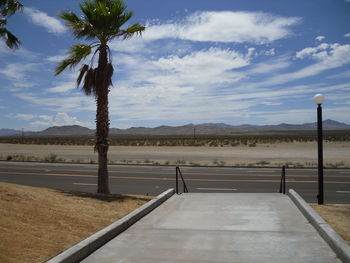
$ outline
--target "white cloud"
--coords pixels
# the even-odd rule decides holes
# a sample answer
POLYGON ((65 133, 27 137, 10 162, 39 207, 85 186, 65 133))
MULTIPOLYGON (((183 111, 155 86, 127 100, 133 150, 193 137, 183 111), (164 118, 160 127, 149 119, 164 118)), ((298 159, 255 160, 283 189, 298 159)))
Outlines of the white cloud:
POLYGON ((332 75, 328 76, 328 79, 333 79, 346 78, 350 78, 350 70, 348 70, 332 75))
POLYGON ((191 14, 182 21, 173 23, 163 24, 149 24, 143 36, 145 40, 154 40, 166 38, 175 38, 194 41, 225 42, 231 42, 242 43, 246 42, 260 44, 270 43, 277 40, 290 36, 292 33, 289 28, 299 23, 302 19, 295 17, 281 17, 266 13, 258 12, 233 12, 229 11, 215 12, 204 11, 191 14))
POLYGON ((77 94, 71 94, 68 96, 44 97, 42 93, 36 94, 19 92, 21 93, 14 93, 13 95, 25 101, 41 106, 45 108, 49 108, 51 110, 65 112, 79 111, 88 110, 97 110, 94 102, 94 98, 91 96, 86 96, 83 94, 75 95, 77 94))
POLYGON ((39 120, 32 122, 31 121, 31 125, 38 126, 54 126, 73 125, 79 125, 83 126, 88 124, 80 121, 75 117, 69 115, 65 112, 59 112, 55 114, 57 115, 41 115, 36 117, 41 120, 39 120))
POLYGON ((49 121, 52 120, 52 116, 46 115, 40 115, 37 117, 43 120, 49 121))
POLYGON ((248 74, 252 75, 257 74, 266 74, 278 72, 290 66, 291 64, 289 57, 283 56, 267 60, 266 61, 255 64, 252 66, 251 70, 249 70, 248 74))
POLYGON ((109 47, 113 50, 123 52, 135 53, 138 52, 145 52, 144 46, 147 44, 144 38, 138 37, 134 37, 129 40, 122 41, 118 39, 114 40, 113 40, 109 43, 109 47))
POLYGON ((18 80, 25 78, 27 72, 29 72, 33 70, 33 68, 38 64, 32 63, 13 63, 5 66, 0 69, 0 73, 9 79, 18 80))
POLYGON ((314 39, 318 41, 323 41, 325 38, 325 36, 318 36, 314 39))
POLYGON ((250 58, 247 56, 231 50, 226 49, 210 48, 211 49, 197 51, 181 57, 177 56, 164 57, 152 62, 152 66, 157 73, 147 79, 151 87, 159 87, 164 88, 177 89, 187 93, 196 91, 202 92, 231 84, 239 80, 244 77, 242 74, 233 70, 249 65, 250 58))
POLYGON ((311 57, 320 59, 324 58, 329 55, 332 51, 333 50, 340 46, 338 43, 332 44, 323 43, 316 47, 309 47, 297 52, 295 57, 301 59, 312 56, 311 57))
POLYGON ((264 55, 269 56, 274 56, 275 54, 275 48, 271 48, 271 49, 264 52, 263 53, 264 55))
POLYGON ((34 24, 38 26, 44 27, 49 33, 61 34, 66 32, 67 30, 65 26, 64 26, 62 22, 55 18, 50 16, 47 14, 35 8, 31 7, 25 7, 24 10, 24 14, 28 16, 29 20, 30 21, 34 24))
POLYGON ((51 88, 47 88, 48 92, 53 93, 62 93, 70 91, 76 88, 76 84, 75 83, 71 81, 66 81, 68 82, 63 82, 51 88))
POLYGON ((55 56, 50 56, 46 58, 47 61, 52 62, 60 62, 66 58, 66 56, 62 55, 57 55, 55 56))
MULTIPOLYGON (((346 37, 350 37, 350 32, 343 35, 346 37)), ((350 0, 349 1, 350 3, 350 0)))
POLYGON ((204 121, 209 116, 216 118, 220 115, 230 116, 233 109, 242 110, 252 105, 250 101, 238 102, 228 108, 221 99, 226 96, 219 89, 229 86, 245 76, 236 70, 249 66, 251 57, 249 50, 244 54, 228 49, 210 48, 197 51, 193 51, 183 56, 175 55, 151 59, 145 57, 140 54, 135 56, 124 54, 120 55, 118 60, 121 65, 128 73, 121 72, 118 74, 124 78, 118 81, 118 75, 110 94, 110 113, 113 119, 118 118, 118 124, 122 121, 145 120, 168 120, 170 115, 175 119, 177 115, 180 121, 184 116, 204 121), (128 116, 125 120, 122 116, 128 116))
POLYGON ((15 51, 7 47, 3 41, 1 41, 0 44, 0 57, 4 56, 8 56, 20 58, 22 60, 32 60, 36 59, 40 57, 40 54, 27 50, 26 48, 22 46, 14 52, 15 51))
POLYGON ((300 59, 311 58, 312 60, 316 60, 316 62, 312 64, 294 72, 281 74, 276 75, 264 81, 257 83, 252 83, 246 87, 252 87, 256 88, 260 87, 277 85, 308 77, 317 75, 327 70, 340 67, 349 63, 350 63, 350 56, 348 56, 350 49, 350 44, 341 45, 336 43, 332 44, 323 43, 318 46, 306 48, 296 53, 296 58, 300 59))
POLYGON ((7 115, 8 118, 12 118, 21 120, 25 120, 26 121, 31 120, 35 118, 36 118, 36 116, 31 114, 11 114, 7 115))
POLYGON ((25 63, 21 62, 23 63, 12 63, 0 68, 0 74, 4 76, 9 80, 13 82, 11 83, 16 87, 31 87, 34 85, 32 81, 28 79, 28 73, 38 71, 40 70, 41 63, 25 63))
POLYGON ((171 56, 167 58, 161 58, 157 61, 155 63, 159 68, 167 70, 173 70, 179 72, 187 72, 193 70, 198 71, 202 71, 205 75, 208 70, 217 70, 217 66, 222 70, 228 70, 236 68, 240 68, 249 65, 249 59, 243 55, 237 52, 227 49, 211 48, 207 50, 203 50, 189 54, 183 57, 175 56, 171 56))
POLYGON ((315 75, 329 69, 340 67, 346 64, 350 63, 350 56, 347 55, 350 53, 350 44, 341 45, 337 43, 331 44, 322 43, 318 46, 314 48, 306 48, 297 53, 296 56, 298 58, 305 58, 309 57, 317 61, 318 63, 312 65, 302 69, 292 75, 299 77, 305 77, 315 75))
POLYGON ((6 117, 14 119, 16 119, 24 121, 33 121, 29 124, 36 126, 53 126, 72 125, 91 126, 91 124, 89 123, 84 123, 80 121, 75 117, 71 116, 65 112, 58 112, 54 115, 45 115, 25 114, 21 113, 15 114, 13 113, 6 116, 6 117))
POLYGON ((177 89, 190 92, 197 88, 202 91, 208 88, 214 88, 224 84, 232 83, 244 77, 242 73, 236 72, 235 69, 241 68, 250 64, 250 54, 242 54, 229 49, 209 48, 210 49, 191 52, 184 56, 172 55, 172 56, 156 58, 152 60, 141 55, 132 55, 122 54, 118 55, 118 61, 126 72, 120 73, 124 78, 123 80, 118 80, 118 76, 115 82, 118 87, 132 87, 133 90, 137 87, 149 87, 152 91, 157 87, 170 90, 177 89))
MULTIPOLYGON (((282 72, 293 66, 293 59, 288 55, 271 58, 257 64, 252 64, 257 52, 254 48, 249 48, 245 54, 228 49, 210 48, 193 52, 183 56, 175 55, 154 59, 139 54, 135 55, 123 54, 118 54, 118 60, 124 70, 131 73, 120 72, 118 76, 123 76, 123 80, 115 80, 116 88, 112 89, 110 96, 110 109, 111 119, 119 125, 129 125, 140 120, 147 121, 167 122, 171 116, 171 122, 201 121, 229 119, 235 118, 240 119, 252 119, 251 107, 261 104, 271 107, 284 104, 286 100, 299 101, 312 96, 318 92, 328 93, 329 89, 321 85, 303 85, 287 87, 271 88, 278 83, 284 83, 302 77, 301 73, 294 76, 282 72), (262 75, 273 76, 256 83, 249 80, 261 79, 262 75)), ((328 57, 339 57, 341 45, 328 45, 328 57)), ((333 59, 319 56, 315 52, 306 52, 303 58, 315 56, 316 63, 311 65, 320 64, 323 60, 328 61, 333 59)), ((334 87, 337 93, 344 93, 346 86, 334 87)), ((344 105, 344 100, 337 102, 344 105)))

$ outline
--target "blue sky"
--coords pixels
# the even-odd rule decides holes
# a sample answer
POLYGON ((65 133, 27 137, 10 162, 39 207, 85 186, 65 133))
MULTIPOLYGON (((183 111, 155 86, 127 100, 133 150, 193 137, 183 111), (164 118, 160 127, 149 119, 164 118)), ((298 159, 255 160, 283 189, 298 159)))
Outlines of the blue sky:
MULTIPOLYGON (((325 94, 324 117, 350 124, 350 0, 300 0, 286 1, 258 0, 254 1, 208 0, 127 0, 128 10, 135 12, 129 23, 139 22, 148 26, 142 38, 138 37, 125 41, 117 40, 110 43, 115 71, 109 102, 111 127, 126 128, 133 126, 155 127, 161 125, 181 125, 189 123, 223 122, 234 125, 245 124, 266 124, 315 122, 316 112, 312 97, 317 93, 325 94)), ((67 0, 56 1, 38 0, 23 0, 25 10, 10 17, 8 28, 22 40, 22 47, 13 53, 0 42, 0 128, 10 128, 30 130, 41 130, 54 125, 81 125, 94 128, 96 106, 94 98, 85 96, 75 85, 77 72, 68 70, 56 78, 53 73, 58 62, 65 57, 65 53, 69 46, 83 41, 74 39, 57 15, 62 9, 70 9, 80 14, 77 1, 67 0)))

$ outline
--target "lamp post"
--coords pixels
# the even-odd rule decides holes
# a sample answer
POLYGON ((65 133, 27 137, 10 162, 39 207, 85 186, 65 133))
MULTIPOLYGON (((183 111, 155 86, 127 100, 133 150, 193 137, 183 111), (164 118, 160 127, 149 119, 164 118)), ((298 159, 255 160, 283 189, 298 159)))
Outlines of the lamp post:
POLYGON ((315 104, 319 105, 317 107, 317 120, 318 140, 318 197, 317 195, 319 205, 324 204, 324 199, 323 178, 323 144, 322 123, 322 108, 321 106, 324 101, 324 96, 321 94, 317 94, 313 97, 315 104))

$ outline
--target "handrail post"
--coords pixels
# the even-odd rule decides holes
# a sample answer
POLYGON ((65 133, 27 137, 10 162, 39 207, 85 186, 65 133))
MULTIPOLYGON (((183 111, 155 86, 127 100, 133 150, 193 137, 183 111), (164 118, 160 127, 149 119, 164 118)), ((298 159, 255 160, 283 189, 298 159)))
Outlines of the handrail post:
POLYGON ((179 194, 179 189, 178 182, 179 178, 178 178, 180 174, 181 179, 183 183, 183 193, 188 193, 188 189, 184 179, 181 171, 179 167, 180 166, 176 166, 176 193, 179 194))
POLYGON ((281 193, 286 194, 286 190, 285 175, 285 166, 282 166, 282 172, 281 176, 280 187, 279 191, 281 194, 283 194, 281 193))
POLYGON ((283 194, 286 194, 286 181, 285 170, 285 166, 282 167, 283 179, 283 194))
POLYGON ((176 166, 176 194, 178 194, 178 166, 176 166))

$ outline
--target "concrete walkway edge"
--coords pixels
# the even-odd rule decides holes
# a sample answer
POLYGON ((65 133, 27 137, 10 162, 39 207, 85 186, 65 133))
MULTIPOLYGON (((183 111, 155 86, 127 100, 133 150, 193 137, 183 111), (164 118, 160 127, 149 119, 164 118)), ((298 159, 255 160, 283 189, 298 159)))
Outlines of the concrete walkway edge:
POLYGON ((316 211, 309 206, 297 192, 292 189, 290 189, 288 193, 291 199, 299 209, 302 213, 310 222, 319 233, 320 235, 328 244, 334 251, 339 258, 345 263, 350 263, 350 247, 344 239, 328 224, 325 221, 316 211))
POLYGON ((92 235, 79 243, 68 249, 51 259, 45 263, 68 263, 79 262, 89 255, 112 239, 135 223, 160 205, 173 195, 175 193, 174 189, 169 189, 127 215, 101 230, 92 235))

